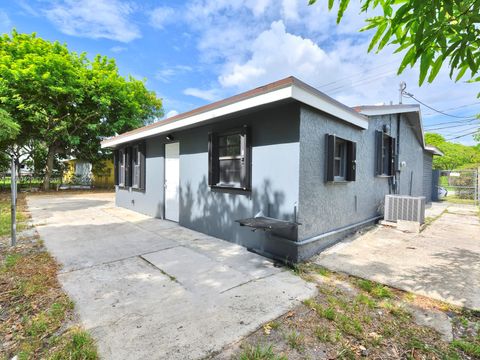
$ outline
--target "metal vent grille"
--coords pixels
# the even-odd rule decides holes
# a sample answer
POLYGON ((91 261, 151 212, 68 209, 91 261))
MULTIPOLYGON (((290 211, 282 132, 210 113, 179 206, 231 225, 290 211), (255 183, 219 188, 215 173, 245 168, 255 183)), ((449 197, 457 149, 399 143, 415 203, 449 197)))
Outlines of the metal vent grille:
POLYGON ((385 200, 385 214, 384 216, 385 220, 395 222, 399 220, 416 221, 423 225, 425 216, 425 196, 418 197, 395 195, 386 195, 385 200))

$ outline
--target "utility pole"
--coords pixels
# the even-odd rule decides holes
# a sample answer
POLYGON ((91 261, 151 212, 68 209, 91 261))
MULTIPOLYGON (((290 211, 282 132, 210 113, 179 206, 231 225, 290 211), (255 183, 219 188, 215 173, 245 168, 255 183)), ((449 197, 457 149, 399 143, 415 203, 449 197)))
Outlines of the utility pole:
POLYGON ((399 85, 399 104, 402 104, 403 98, 403 94, 406 88, 406 83, 403 81, 401 81, 399 85))
POLYGON ((12 153, 11 160, 11 241, 10 245, 15 247, 16 243, 16 213, 17 193, 17 182, 16 175, 17 171, 15 157, 12 153))

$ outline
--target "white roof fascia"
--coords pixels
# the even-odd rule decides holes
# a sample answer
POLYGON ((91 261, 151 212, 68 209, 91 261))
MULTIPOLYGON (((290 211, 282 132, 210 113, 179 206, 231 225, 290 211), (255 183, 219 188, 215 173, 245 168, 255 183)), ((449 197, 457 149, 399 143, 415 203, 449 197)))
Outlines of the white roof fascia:
POLYGON ((286 99, 291 98, 292 90, 292 86, 283 88, 232 103, 219 108, 214 109, 187 117, 167 124, 142 131, 116 139, 114 138, 104 140, 101 145, 102 148, 110 147, 129 142, 171 131, 202 123, 215 118, 244 110, 258 106, 286 99))
POLYGON ((295 84, 291 85, 265 93, 254 96, 217 108, 161 125, 143 130, 117 138, 105 139, 101 144, 102 148, 114 147, 118 145, 131 142, 161 134, 166 133, 204 123, 213 119, 245 110, 259 106, 268 104, 287 99, 294 99, 320 110, 363 129, 368 129, 368 120, 361 114, 357 113, 352 109, 322 94, 315 94, 295 84))
POLYGON ((426 145, 425 148, 426 151, 430 152, 435 155, 442 156, 445 154, 436 147, 431 145, 426 145))
POLYGON ((292 97, 296 100, 317 109, 327 113, 338 118, 363 129, 368 129, 368 119, 348 107, 325 95, 323 97, 319 94, 314 94, 298 86, 293 86, 293 93, 292 97))
POLYGON ((410 105, 404 105, 402 104, 397 106, 393 105, 381 106, 376 106, 368 107, 370 106, 361 107, 360 113, 369 116, 384 115, 402 113, 406 113, 411 112, 420 111, 420 106, 414 104, 410 105))

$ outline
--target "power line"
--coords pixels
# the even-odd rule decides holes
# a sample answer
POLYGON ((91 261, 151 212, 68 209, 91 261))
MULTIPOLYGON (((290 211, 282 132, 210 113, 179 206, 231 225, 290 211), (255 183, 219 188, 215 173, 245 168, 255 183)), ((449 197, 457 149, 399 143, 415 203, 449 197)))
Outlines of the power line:
POLYGON ((364 75, 364 74, 378 69, 385 66, 390 65, 397 62, 397 60, 393 60, 395 61, 388 62, 380 65, 373 68, 368 69, 340 79, 324 84, 320 85, 319 87, 321 88, 329 86, 329 85, 344 81, 345 80, 351 80, 351 79, 360 75, 364 75))
POLYGON ((463 120, 453 121, 439 123, 431 124, 425 126, 425 128, 430 128, 438 126, 441 126, 446 128, 451 127, 465 126, 472 125, 472 123, 475 123, 475 121, 480 120, 480 119, 468 119, 463 120))
POLYGON ((468 128, 467 128, 457 131, 447 131, 443 133, 446 133, 446 136, 449 136, 458 134, 465 133, 465 131, 469 131, 476 130, 478 131, 480 129, 476 126, 468 128))
POLYGON ((331 95, 337 93, 341 91, 345 88, 355 88, 360 86, 358 85, 362 85, 376 81, 381 79, 386 75, 396 73, 393 71, 389 71, 389 72, 381 74, 379 74, 371 78, 366 78, 362 80, 357 81, 350 84, 344 85, 328 90, 328 94, 331 95))
POLYGON ((453 128, 469 126, 479 126, 480 124, 475 124, 469 123, 471 124, 461 124, 448 126, 435 128, 429 128, 425 130, 431 131, 436 130, 440 130, 453 128))
POLYGON ((446 139, 446 140, 450 141, 448 140, 452 140, 460 138, 471 135, 478 133, 478 129, 477 131, 472 132, 458 136, 446 139))
POLYGON ((466 119, 462 120, 454 121, 443 122, 426 125, 424 126, 426 127, 439 126, 455 124, 465 124, 470 123, 473 121, 480 120, 480 119, 474 118, 476 119, 466 119))
POLYGON ((403 92, 404 95, 409 97, 413 99, 419 103, 432 110, 443 115, 455 118, 466 119, 476 119, 476 117, 468 116, 460 116, 449 114, 434 108, 426 104, 420 100, 416 98, 411 94, 406 92, 403 92))
MULTIPOLYGON (((467 104, 450 108, 446 109, 441 110, 443 111, 445 111, 456 110, 462 108, 471 107, 480 105, 480 102, 476 102, 476 103, 467 104)), ((431 115, 435 113, 433 113, 426 113, 423 115, 431 115)))

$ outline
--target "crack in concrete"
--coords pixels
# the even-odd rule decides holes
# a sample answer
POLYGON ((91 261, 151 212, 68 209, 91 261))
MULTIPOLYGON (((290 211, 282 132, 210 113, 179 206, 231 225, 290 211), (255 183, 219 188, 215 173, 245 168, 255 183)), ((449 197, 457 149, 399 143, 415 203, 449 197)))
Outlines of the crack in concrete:
POLYGON ((74 272, 97 267, 105 265, 107 265, 126 260, 134 258, 139 257, 145 260, 142 256, 154 253, 171 249, 181 246, 182 245, 176 245, 165 248, 158 249, 143 253, 137 254, 122 258, 95 264, 89 266, 85 266, 80 268, 73 269, 66 271, 59 271, 59 274, 66 274, 74 272))
MULTIPOLYGON (((163 274, 168 277, 171 281, 175 282, 184 287, 185 287, 182 283, 178 281, 176 277, 168 273, 164 270, 160 268, 153 263, 148 260, 141 255, 139 257, 143 260, 148 264, 150 265, 161 272, 163 274)), ((165 250, 167 250, 166 248, 165 250)))
POLYGON ((224 290, 219 293, 219 294, 223 294, 229 291, 234 289, 245 285, 250 283, 254 282, 271 277, 283 272, 283 270, 277 273, 270 274, 256 278, 248 280, 248 281, 238 284, 230 288, 224 290))

